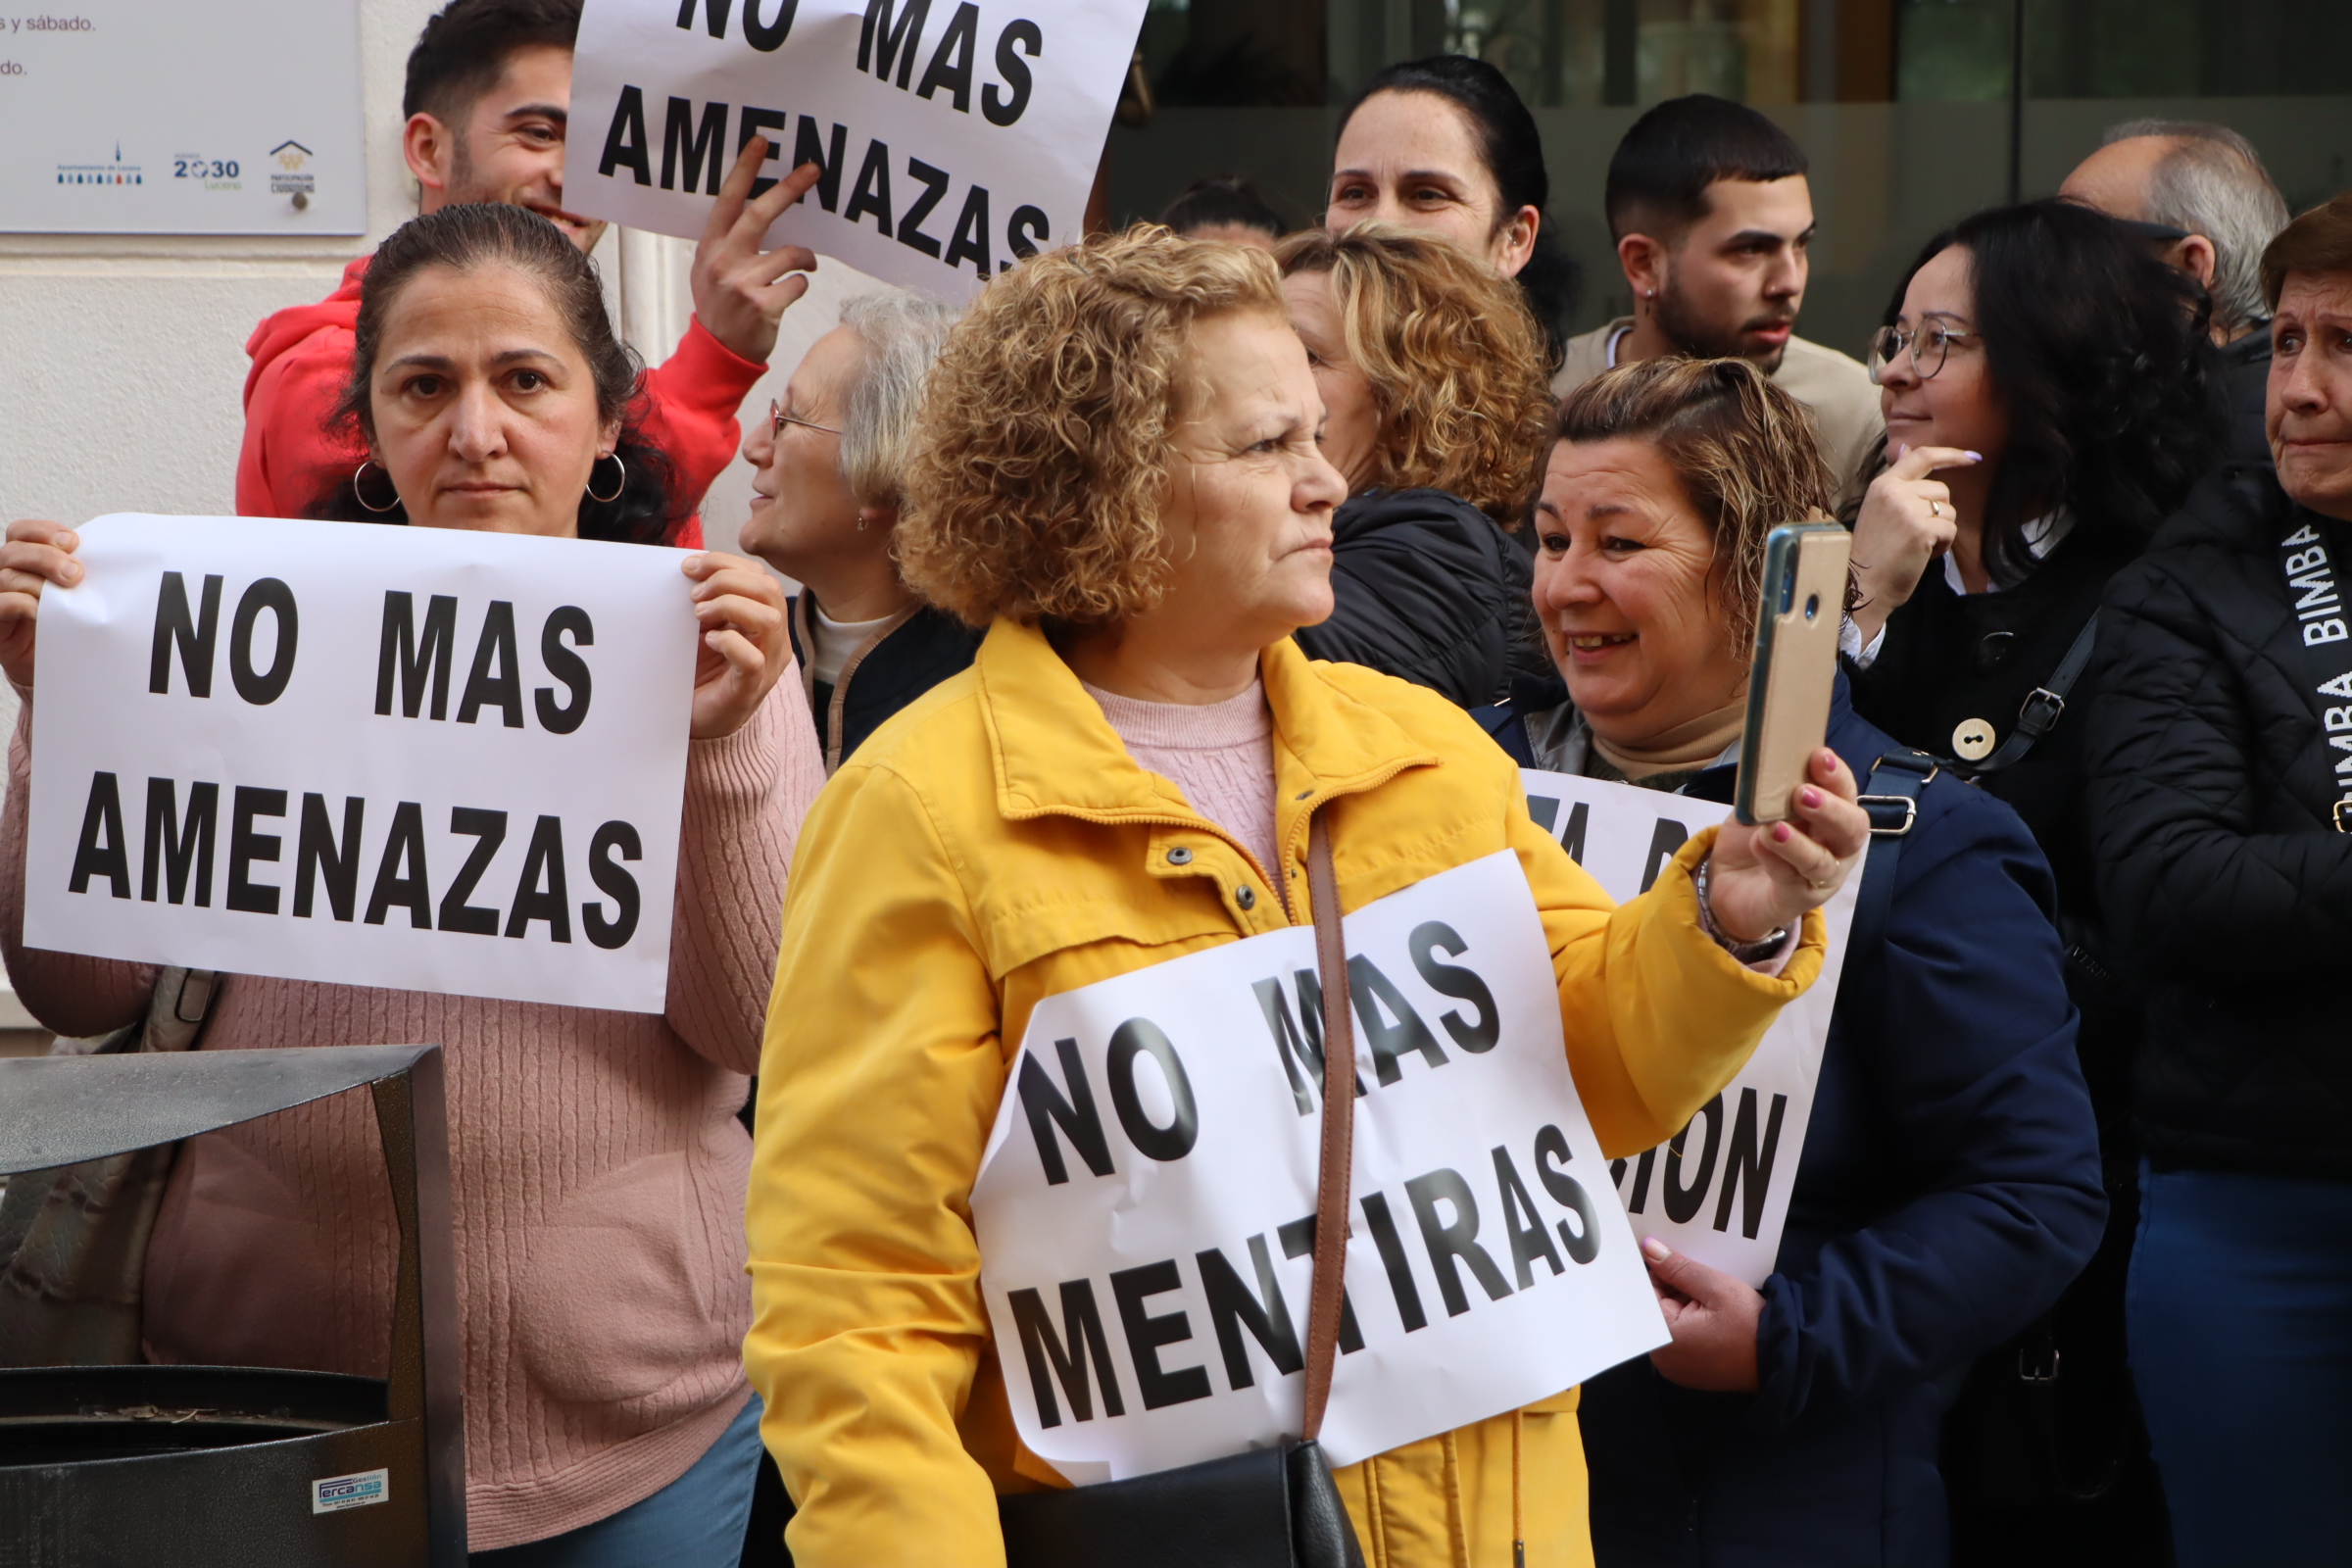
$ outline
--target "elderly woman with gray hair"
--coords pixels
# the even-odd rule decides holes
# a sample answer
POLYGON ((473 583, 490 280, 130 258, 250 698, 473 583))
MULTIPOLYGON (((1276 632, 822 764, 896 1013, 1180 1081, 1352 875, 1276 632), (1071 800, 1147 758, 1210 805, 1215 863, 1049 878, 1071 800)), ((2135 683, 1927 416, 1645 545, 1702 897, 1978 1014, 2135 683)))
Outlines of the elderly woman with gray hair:
POLYGON ((920 410, 924 383, 956 312, 931 297, 892 290, 857 297, 844 306, 841 324, 811 345, 766 420, 755 423, 742 451, 758 470, 752 514, 741 533, 741 546, 804 586, 791 605, 791 630, 828 775, 882 723, 943 679, 970 665, 981 635, 953 616, 923 605, 902 579, 892 550, 900 505, 900 476, 920 410))

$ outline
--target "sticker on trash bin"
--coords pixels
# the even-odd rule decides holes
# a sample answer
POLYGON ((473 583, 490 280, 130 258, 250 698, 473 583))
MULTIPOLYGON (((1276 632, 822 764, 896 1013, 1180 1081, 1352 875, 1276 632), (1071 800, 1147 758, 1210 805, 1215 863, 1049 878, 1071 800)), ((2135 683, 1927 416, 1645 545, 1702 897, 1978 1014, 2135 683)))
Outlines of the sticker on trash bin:
POLYGON ((313 1514, 321 1514, 384 1502, 388 1497, 388 1469, 380 1469, 313 1481, 313 1514))

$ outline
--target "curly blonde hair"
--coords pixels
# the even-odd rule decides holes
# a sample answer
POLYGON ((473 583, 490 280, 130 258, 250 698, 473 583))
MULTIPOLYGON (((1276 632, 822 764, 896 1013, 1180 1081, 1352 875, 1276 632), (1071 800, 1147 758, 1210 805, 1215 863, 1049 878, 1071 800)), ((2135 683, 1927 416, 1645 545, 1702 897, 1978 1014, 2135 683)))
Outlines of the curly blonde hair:
POLYGON ((1721 620, 1739 648, 1752 644, 1767 537, 1775 526, 1811 520, 1828 521, 1837 487, 1805 407, 1745 359, 1697 360, 1667 356, 1614 368, 1577 387, 1561 402, 1556 428, 1557 440, 1582 444, 1620 438, 1645 439, 1663 457, 1711 530, 1727 599, 1721 620))
POLYGON ((1168 562, 1161 514, 1170 493, 1170 435, 1195 388, 1187 364, 1192 327, 1202 318, 1230 312, 1257 312, 1288 322, 1278 275, 1264 251, 1184 239, 1157 224, 1141 226, 1028 259, 991 282, 949 335, 927 390, 923 420, 908 462, 895 545, 904 579, 921 598, 978 627, 998 616, 1076 630, 1105 626, 1150 609, 1164 591, 1168 562))
POLYGON ((1274 252, 1283 275, 1329 272, 1349 357, 1371 388, 1380 422, 1372 483, 1389 488, 1433 488, 1458 495, 1508 528, 1519 525, 1539 484, 1555 414, 1546 342, 1518 286, 1447 242, 1382 224, 1367 222, 1339 235, 1318 229, 1295 234, 1274 252))

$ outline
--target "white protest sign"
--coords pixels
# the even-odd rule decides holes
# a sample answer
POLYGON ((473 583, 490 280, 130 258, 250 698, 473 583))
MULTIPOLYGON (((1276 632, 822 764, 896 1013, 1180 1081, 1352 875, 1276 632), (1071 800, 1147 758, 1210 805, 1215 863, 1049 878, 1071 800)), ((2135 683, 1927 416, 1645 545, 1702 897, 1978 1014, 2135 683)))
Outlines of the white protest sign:
POLYGON ((117 514, 80 529, 84 583, 44 592, 38 622, 24 938, 34 948, 282 977, 649 1012, 663 1008, 697 629, 678 551, 643 546, 355 523, 117 514))
MULTIPOLYGON (((1823 910, 1828 944, 1822 974, 1803 995, 1784 1007, 1737 1077, 1669 1143, 1610 1165, 1623 1203, 1640 1235, 1657 1237, 1676 1250, 1759 1287, 1774 1269, 1808 1125, 1861 879, 1859 867, 1823 910)), ((1731 807, 1625 784, 1530 769, 1522 772, 1531 814, 1621 904, 1646 892, 1662 867, 1691 835, 1730 818, 1731 807)))
POLYGON ((888 281, 961 300, 1017 259, 1078 239, 1107 126, 1142 24, 1144 0, 587 0, 573 65, 564 190, 571 210, 674 236, 700 237, 729 166, 755 135, 772 146, 766 177, 814 161, 824 172, 816 187, 770 227, 768 244, 800 243, 888 281))
MULTIPOLYGON (((1299 1434, 1320 1124, 1320 995, 1313 928, 1302 925, 1249 938, 1047 999, 1032 1013, 971 1198, 986 1300, 1021 1441, 1076 1483, 1124 1478, 1271 1445, 1299 1434)), ((1437 875, 1347 916, 1358 1076, 1347 1315, 1321 1442, 1340 1465, 1550 1396, 1669 1338, 1568 1071, 1556 985, 1539 914, 1516 858, 1507 851, 1437 875)))

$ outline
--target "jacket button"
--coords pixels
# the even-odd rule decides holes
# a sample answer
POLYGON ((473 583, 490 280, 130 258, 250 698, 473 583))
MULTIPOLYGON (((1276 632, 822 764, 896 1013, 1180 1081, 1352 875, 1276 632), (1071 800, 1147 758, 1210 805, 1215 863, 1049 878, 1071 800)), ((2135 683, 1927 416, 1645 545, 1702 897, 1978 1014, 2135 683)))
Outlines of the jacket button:
POLYGON ((1236 901, 1240 908, 1246 911, 1252 909, 1256 901, 1256 897, 1252 888, 1245 884, 1236 890, 1236 901))
POLYGON ((1982 670, 1990 670, 1998 667, 2007 661, 2014 647, 2015 634, 2007 631, 1993 631, 1983 637, 1976 653, 1976 666, 1982 670))
POLYGON ((1191 863, 1193 857, 1193 852, 1190 848, 1179 846, 1170 849, 1167 854, 1168 862, 1179 866, 1191 863))
POLYGON ((1970 761, 1982 760, 1994 751, 1996 743, 1993 727, 1988 721, 1979 718, 1969 718, 1962 721, 1953 731, 1952 744, 1955 755, 1962 760, 1970 761))

